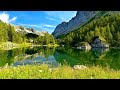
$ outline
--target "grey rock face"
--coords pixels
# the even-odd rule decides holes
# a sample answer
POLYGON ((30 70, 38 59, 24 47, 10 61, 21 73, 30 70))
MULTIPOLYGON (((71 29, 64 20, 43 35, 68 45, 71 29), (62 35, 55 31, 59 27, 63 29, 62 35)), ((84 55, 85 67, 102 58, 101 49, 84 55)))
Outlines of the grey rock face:
POLYGON ((84 22, 86 21, 97 13, 97 11, 77 11, 77 12, 76 16, 72 18, 69 22, 62 22, 61 24, 57 25, 57 26, 52 34, 53 34, 54 37, 57 37, 59 35, 66 34, 71 31, 73 31, 76 27, 77 29, 77 25, 78 26, 84 22))
POLYGON ((91 46, 93 47, 91 48, 109 48, 109 45, 107 43, 103 43, 102 40, 101 40, 98 38, 96 38, 91 46))
POLYGON ((23 34, 27 34, 30 33, 42 36, 44 36, 46 32, 44 31, 38 31, 33 28, 28 28, 22 27, 21 29, 21 26, 14 26, 14 27, 17 33, 18 32, 19 32, 23 34))

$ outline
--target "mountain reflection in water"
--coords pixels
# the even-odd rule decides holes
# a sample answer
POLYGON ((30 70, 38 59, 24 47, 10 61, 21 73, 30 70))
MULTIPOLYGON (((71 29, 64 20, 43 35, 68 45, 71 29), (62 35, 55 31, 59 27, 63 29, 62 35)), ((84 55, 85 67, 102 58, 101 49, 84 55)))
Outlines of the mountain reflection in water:
POLYGON ((105 48, 96 48, 89 50, 91 51, 86 51, 74 48, 56 47, 58 48, 52 47, 53 48, 45 47, 29 47, 27 48, 19 48, 11 50, 1 50, 0 53, 0 66, 2 67, 7 64, 10 65, 16 66, 20 65, 35 64, 41 64, 43 63, 48 64, 52 64, 54 66, 58 66, 60 64, 67 64, 71 66, 71 67, 78 64, 83 65, 90 66, 94 65, 94 66, 98 65, 104 67, 109 67, 113 69, 120 69, 120 49, 116 49, 112 48, 111 49, 105 48))

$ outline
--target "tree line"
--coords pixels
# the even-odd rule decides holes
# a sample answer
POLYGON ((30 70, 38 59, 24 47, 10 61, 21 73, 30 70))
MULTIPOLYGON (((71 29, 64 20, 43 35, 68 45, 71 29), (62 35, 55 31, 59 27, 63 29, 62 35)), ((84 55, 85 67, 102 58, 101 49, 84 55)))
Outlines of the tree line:
POLYGON ((32 35, 28 37, 28 35, 27 34, 23 34, 19 32, 16 32, 14 26, 11 25, 3 22, 0 20, 0 42, 7 42, 8 41, 16 43, 28 43, 39 44, 43 45, 50 44, 55 44, 55 40, 53 36, 48 33, 44 33, 46 34, 44 36, 36 35, 36 38, 34 34, 30 34, 32 35))
POLYGON ((110 44, 110 46, 119 46, 120 44, 120 13, 112 13, 114 14, 103 16, 99 17, 101 18, 95 19, 86 25, 72 32, 71 32, 61 39, 59 43, 63 43, 64 44, 73 46, 77 43, 82 42, 86 42, 91 43, 93 38, 93 37, 97 36, 101 37, 104 42, 105 40, 105 42, 110 44))

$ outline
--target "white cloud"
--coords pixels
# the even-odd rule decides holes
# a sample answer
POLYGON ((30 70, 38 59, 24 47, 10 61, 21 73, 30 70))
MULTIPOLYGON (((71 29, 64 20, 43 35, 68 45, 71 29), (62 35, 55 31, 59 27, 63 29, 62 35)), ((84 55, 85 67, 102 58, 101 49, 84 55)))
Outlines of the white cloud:
POLYGON ((66 18, 60 17, 61 20, 66 22, 70 21, 65 19, 66 18))
POLYGON ((7 12, 2 12, 4 13, 0 13, 0 20, 4 22, 9 23, 14 21, 18 18, 17 17, 13 17, 11 20, 8 13, 7 15, 7 12))
POLYGON ((9 15, 4 12, 2 13, 0 13, 0 20, 4 22, 8 23, 9 19, 9 15))
POLYGON ((54 21, 56 21, 56 19, 48 17, 45 17, 48 19, 54 21))
POLYGON ((54 16, 55 17, 56 16, 55 11, 45 11, 46 14, 50 16, 54 16))
POLYGON ((30 24, 32 25, 28 24, 28 26, 31 26, 41 28, 43 26, 38 25, 30 24))
POLYGON ((44 28, 44 29, 47 28, 52 28, 53 26, 53 28, 57 26, 55 26, 47 24, 36 25, 34 24, 26 24, 20 23, 16 23, 16 25, 25 26, 31 27, 44 28))
POLYGON ((49 28, 53 27, 57 27, 52 25, 46 24, 41 25, 44 27, 49 27, 49 28))
POLYGON ((32 24, 28 24, 16 23, 18 25, 24 26, 28 26, 40 28, 43 26, 32 24))
POLYGON ((51 34, 53 30, 52 30, 48 28, 43 28, 45 27, 41 28, 42 30, 40 31, 45 31, 50 33, 51 34))
POLYGON ((8 21, 11 22, 12 22, 16 20, 17 18, 18 17, 13 17, 13 18, 8 21))
POLYGON ((19 23, 14 24, 17 25, 22 26, 26 27, 24 26, 29 27, 39 28, 39 30, 49 32, 50 34, 54 31, 50 28, 53 27, 54 28, 56 26, 45 24, 38 25, 32 24, 27 24, 19 23))
POLYGON ((62 21, 66 21, 67 22, 71 19, 73 19, 71 18, 75 16, 77 11, 45 11, 46 14, 51 17, 51 16, 57 18, 58 18, 58 20, 62 21))

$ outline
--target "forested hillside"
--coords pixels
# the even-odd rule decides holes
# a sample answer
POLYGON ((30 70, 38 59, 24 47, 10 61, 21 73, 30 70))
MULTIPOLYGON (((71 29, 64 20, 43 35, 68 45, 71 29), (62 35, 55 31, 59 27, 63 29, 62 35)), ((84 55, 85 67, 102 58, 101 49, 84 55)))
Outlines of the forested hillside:
POLYGON ((100 36, 98 37, 102 38, 103 41, 110 44, 110 46, 119 46, 120 44, 120 13, 113 13, 103 16, 100 17, 100 18, 92 20, 91 22, 84 26, 78 29, 73 31, 74 32, 71 32, 61 39, 59 40, 59 44, 60 43, 73 46, 78 43, 81 42, 88 42, 89 44, 92 43, 92 40, 94 36, 100 36))
POLYGON ((3 22, 1 20, 0 23, 0 42, 6 42, 10 41, 8 42, 21 43, 28 43, 37 44, 44 45, 51 44, 55 44, 55 41, 53 36, 46 32, 46 33, 43 34, 45 35, 40 35, 29 33, 24 34, 20 32, 17 32, 14 27, 14 26, 11 25, 3 22))

